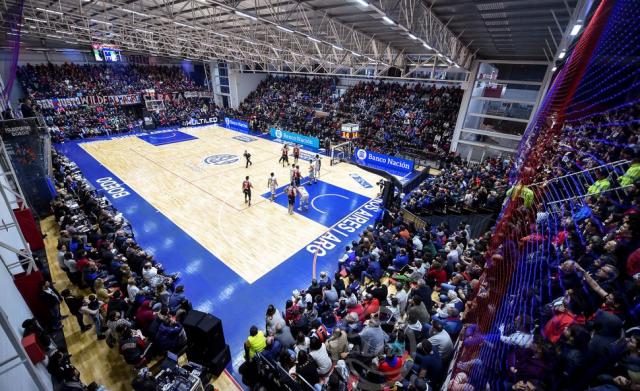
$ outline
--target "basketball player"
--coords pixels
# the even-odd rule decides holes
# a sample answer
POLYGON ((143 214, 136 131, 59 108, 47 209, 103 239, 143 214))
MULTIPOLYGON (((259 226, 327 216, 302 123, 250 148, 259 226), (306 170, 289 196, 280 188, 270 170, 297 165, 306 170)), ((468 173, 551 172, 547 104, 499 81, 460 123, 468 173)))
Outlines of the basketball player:
POLYGON ((251 206, 251 188, 253 187, 250 181, 249 180, 249 176, 246 176, 245 179, 242 184, 242 188, 244 195, 245 200, 245 204, 248 204, 248 206, 251 206))
POLYGON ((281 157, 278 162, 278 163, 282 162, 284 168, 284 164, 286 161, 287 166, 289 166, 288 153, 288 146, 289 145, 285 144, 284 145, 282 148, 282 152, 281 157))
POLYGON ((298 165, 295 166, 294 175, 294 182, 296 187, 300 186, 301 179, 302 177, 300 169, 298 165))
POLYGON ((296 143, 293 148, 294 164, 297 164, 300 154, 300 149, 298 145, 296 143))
POLYGON ((273 172, 269 176, 268 181, 268 189, 269 187, 271 193, 270 200, 270 201, 274 201, 276 194, 276 190, 278 186, 278 184, 273 172))
POLYGON ((291 184, 287 187, 286 192, 288 199, 288 212, 290 215, 293 214, 294 205, 295 205, 296 194, 296 190, 292 181, 291 184))
POLYGON ((308 210, 309 202, 309 194, 306 189, 302 186, 297 186, 297 190, 300 196, 300 199, 299 206, 298 210, 303 211, 304 209, 304 211, 308 210))
POLYGON ((314 162, 312 161, 309 166, 308 173, 309 180, 308 182, 309 184, 313 184, 317 182, 317 180, 315 177, 315 169, 314 162))
POLYGON ((250 159, 251 158, 251 154, 246 150, 245 149, 243 156, 244 156, 246 160, 246 164, 245 168, 248 168, 249 165, 252 165, 252 163, 250 159))
POLYGON ((319 178, 320 174, 321 164, 321 159, 317 153, 314 160, 315 170, 315 177, 318 178, 319 178))

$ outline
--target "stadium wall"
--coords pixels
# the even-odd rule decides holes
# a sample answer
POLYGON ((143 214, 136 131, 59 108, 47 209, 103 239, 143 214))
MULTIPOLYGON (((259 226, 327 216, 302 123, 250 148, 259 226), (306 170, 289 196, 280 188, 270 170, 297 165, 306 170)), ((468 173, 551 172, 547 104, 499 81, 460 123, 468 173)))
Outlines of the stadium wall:
MULTIPOLYGON (((0 316, 6 316, 10 327, 19 337, 23 334, 21 325, 24 320, 33 317, 22 296, 13 281, 12 275, 6 267, 2 266, 0 270, 0 284, 3 288, 0 298, 0 316)), ((24 363, 19 365, 0 376, 0 390, 37 390, 36 386, 29 374, 24 363)), ((1 235, 2 242, 15 248, 20 249, 24 247, 17 227, 8 227, 1 235)), ((5 333, 0 330, 0 363, 16 355, 16 350, 5 333)), ((51 379, 44 365, 39 364, 34 366, 38 377, 52 390, 51 379)), ((5 264, 11 264, 17 262, 17 254, 0 247, 0 257, 5 264)), ((12 217, 8 204, 0 200, 0 219, 5 222, 12 222, 12 217)), ((0 175, 0 185, 9 187, 5 175, 0 175)), ((11 193, 6 192, 10 202, 15 202, 15 198, 11 193)), ((16 359, 2 368, 5 369, 16 363, 16 359)), ((20 271, 20 267, 13 269, 14 273, 20 271)))
POLYGON ((236 69, 229 69, 229 84, 231 99, 230 104, 232 108, 238 108, 239 104, 253 91, 256 89, 260 82, 267 78, 267 73, 243 73, 236 69))

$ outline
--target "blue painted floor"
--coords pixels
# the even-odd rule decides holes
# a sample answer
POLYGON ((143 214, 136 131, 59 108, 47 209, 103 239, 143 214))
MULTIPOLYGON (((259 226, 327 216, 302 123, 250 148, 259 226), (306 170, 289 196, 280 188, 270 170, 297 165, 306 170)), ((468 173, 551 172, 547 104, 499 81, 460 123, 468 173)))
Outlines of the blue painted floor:
MULTIPOLYGON (((357 239, 360 232, 368 225, 373 224, 380 210, 380 200, 372 200, 325 183, 308 186, 311 200, 316 196, 314 205, 322 212, 309 212, 307 216, 327 226, 334 225, 327 233, 307 244, 300 250, 253 284, 249 284, 127 186, 122 184, 131 195, 110 200, 132 224, 136 239, 142 247, 153 253, 156 259, 171 273, 179 271, 182 275, 180 283, 185 286, 187 295, 196 308, 213 314, 222 320, 226 340, 232 350, 233 367, 228 368, 233 376, 240 380, 236 370, 242 360, 243 350, 242 346, 252 324, 264 329, 265 310, 270 303, 281 309, 293 290, 308 286, 311 278, 311 262, 314 252, 318 252, 317 270, 335 271, 338 259, 346 245, 357 239), (326 191, 347 196, 349 200, 338 197, 316 197, 326 191)), ((79 140, 55 145, 56 149, 77 163, 87 179, 99 189, 98 179, 110 177, 119 183, 123 182, 80 147, 79 143, 91 141, 79 140)), ((285 196, 281 195, 282 201, 286 202, 285 196)))
MULTIPOLYGON (((320 180, 313 184, 309 184, 308 179, 304 178, 301 183, 305 188, 309 194, 309 204, 307 209, 300 210, 300 196, 297 197, 294 212, 304 216, 327 227, 331 227, 354 210, 369 200, 369 198, 320 180)), ((288 206, 288 199, 284 192, 287 185, 277 188, 275 202, 287 208, 288 206)), ((266 199, 270 199, 270 191, 261 195, 266 199)))
POLYGON ((170 144, 197 139, 197 137, 176 130, 162 133, 154 134, 150 134, 140 135, 136 137, 155 146, 170 144))

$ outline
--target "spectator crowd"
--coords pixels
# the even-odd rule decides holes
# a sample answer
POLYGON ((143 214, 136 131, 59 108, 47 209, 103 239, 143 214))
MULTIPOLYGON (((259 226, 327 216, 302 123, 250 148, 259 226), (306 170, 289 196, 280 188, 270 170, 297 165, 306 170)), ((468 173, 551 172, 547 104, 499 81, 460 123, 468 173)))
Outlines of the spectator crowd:
POLYGON ((447 156, 462 97, 462 90, 457 87, 437 87, 415 83, 359 82, 339 97, 337 79, 328 77, 268 76, 245 100, 239 109, 240 116, 247 120, 254 129, 266 129, 272 126, 324 139, 328 138, 336 141, 340 139, 340 130, 343 123, 360 123, 360 139, 356 140, 357 146, 394 155, 404 151, 432 156, 447 156))
MULTIPOLYGON (((438 87, 414 83, 360 82, 350 87, 340 96, 337 77, 274 76, 269 75, 244 101, 237 110, 225 109, 227 114, 247 121, 253 130, 262 132, 274 127, 317 137, 323 140, 339 141, 342 123, 360 123, 360 137, 355 143, 360 147, 391 154, 409 152, 434 157, 447 156, 463 91, 456 87, 438 87)), ((85 138, 100 135, 142 130, 144 115, 150 115, 157 126, 179 126, 193 118, 199 119, 216 116, 220 111, 210 99, 181 97, 164 101, 165 109, 144 114, 142 104, 124 105, 113 103, 102 103, 98 105, 69 104, 39 107, 36 103, 41 99, 95 96, 140 95, 151 89, 158 95, 205 90, 204 86, 197 84, 181 67, 169 66, 63 64, 26 65, 19 68, 17 74, 27 96, 22 105, 23 116, 33 116, 39 110, 58 141, 67 138, 85 138)))
POLYGON ((459 213, 463 210, 473 213, 484 210, 494 212, 499 208, 506 192, 508 180, 507 175, 508 170, 511 166, 510 159, 487 158, 481 163, 463 162, 459 155, 448 159, 438 175, 430 176, 408 195, 403 204, 404 208, 420 216, 436 213, 459 213))
MULTIPOLYGON (((195 81, 181 68, 176 66, 106 65, 66 64, 60 65, 26 65, 19 68, 17 74, 26 96, 21 105, 22 117, 30 117, 39 112, 43 117, 56 141, 67 139, 84 138, 143 130, 143 116, 151 117, 157 127, 181 126, 192 119, 202 119, 217 116, 217 108, 211 98, 184 97, 183 92, 203 92, 207 89, 195 81), (109 102, 93 105, 68 103, 51 106, 47 105, 40 107, 36 102, 41 99, 93 96, 134 95, 140 96, 149 90, 153 90, 156 98, 163 96, 164 109, 143 111, 143 104, 125 105, 109 102)), ((8 117, 12 116, 10 112, 2 116, 8 117)))
MULTIPOLYGON (((43 285, 41 296, 51 309, 53 328, 62 329, 60 306, 64 304, 77 322, 82 332, 93 332, 98 340, 104 340, 110 347, 119 351, 124 361, 135 369, 142 368, 155 357, 166 355, 167 351, 182 352, 188 341, 182 323, 192 306, 185 295, 185 287, 179 284, 179 274, 165 274, 160 263, 136 243, 130 227, 122 215, 101 196, 91 189, 75 164, 54 152, 53 163, 55 184, 58 195, 52 202, 52 211, 60 228, 58 244, 57 262, 74 287, 58 292, 48 282, 43 285)), ((54 367, 51 372, 55 379, 62 383, 74 381, 79 382, 77 371, 59 371, 54 367)), ((133 384, 134 390, 139 388, 135 378, 133 384)))
MULTIPOLYGON (((292 296, 283 306, 271 305, 266 311, 264 324, 252 326, 245 344, 246 361, 241 370, 247 385, 263 381, 254 371, 262 359, 275 362, 294 379, 316 389, 342 390, 344 386, 372 389, 390 388, 420 390, 438 389, 450 364, 454 370, 448 388, 454 390, 494 389, 535 390, 594 390, 607 391, 640 389, 640 326, 640 155, 638 117, 640 105, 632 105, 561 125, 563 131, 556 135, 542 134, 545 143, 531 152, 539 155, 539 166, 530 169, 530 177, 496 196, 496 206, 506 197, 519 212, 509 229, 519 239, 515 246, 524 251, 530 265, 541 270, 530 286, 520 288, 519 294, 506 297, 495 269, 505 260, 505 249, 492 247, 499 234, 490 232, 472 239, 464 222, 454 229, 444 226, 419 228, 390 209, 376 225, 368 227, 337 262, 335 273, 322 272, 307 288, 293 291, 292 296), (594 173, 580 195, 576 193, 569 202, 554 187, 563 187, 562 180, 587 172, 594 173), (490 299, 497 294, 514 310, 488 329, 480 327, 499 310, 490 299), (557 194, 563 207, 544 209, 542 194, 557 194), (494 384, 479 383, 480 374, 493 374, 494 384), (451 364, 456 340, 461 346, 459 357, 451 364), (606 167, 606 163, 625 161, 622 165, 606 167), (553 153, 556 147, 565 154, 553 153)), ((450 165, 441 181, 475 182, 476 193, 489 178, 488 190, 505 183, 506 162, 490 160, 481 166, 450 165)), ((417 204, 425 189, 428 195, 435 183, 428 182, 408 198, 417 204)))

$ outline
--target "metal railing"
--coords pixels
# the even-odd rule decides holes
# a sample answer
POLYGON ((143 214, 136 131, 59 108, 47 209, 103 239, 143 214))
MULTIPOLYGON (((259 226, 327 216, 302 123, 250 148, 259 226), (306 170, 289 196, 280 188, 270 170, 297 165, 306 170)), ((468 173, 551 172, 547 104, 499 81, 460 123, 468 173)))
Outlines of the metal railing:
POLYGON ((614 190, 618 191, 625 187, 616 186, 618 176, 622 176, 630 166, 630 162, 626 160, 621 160, 609 164, 605 164, 595 167, 568 174, 545 181, 532 184, 530 188, 540 196, 542 203, 546 205, 568 201, 574 199, 586 198, 590 195, 596 195, 606 191, 614 190), (603 178, 607 178, 611 186, 615 186, 613 189, 596 189, 590 192, 590 188, 597 180, 596 173, 601 173, 603 178))

